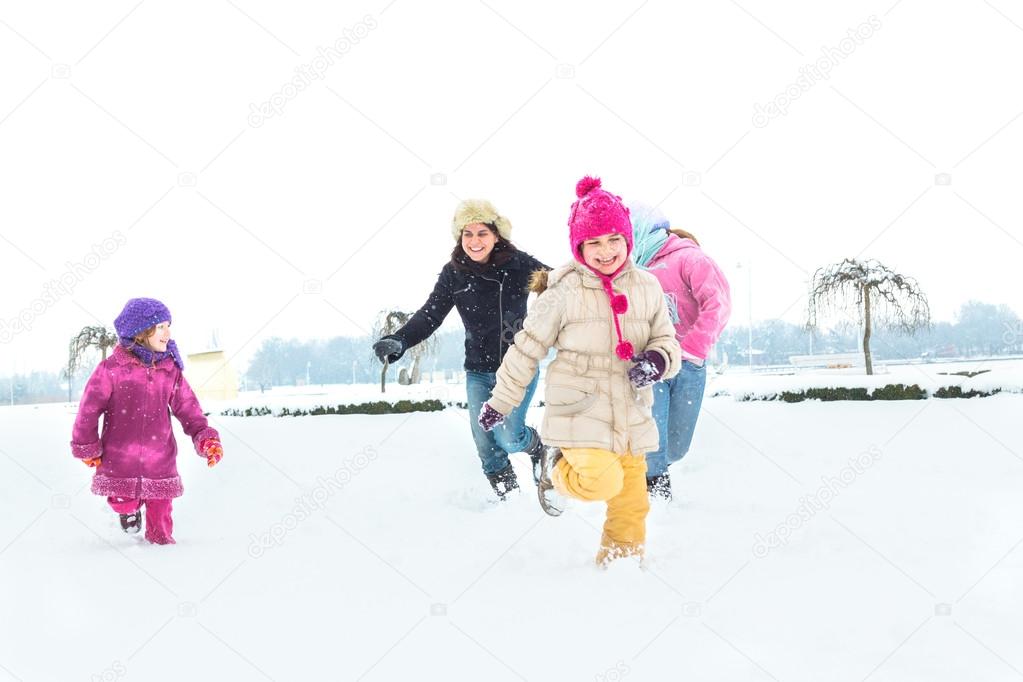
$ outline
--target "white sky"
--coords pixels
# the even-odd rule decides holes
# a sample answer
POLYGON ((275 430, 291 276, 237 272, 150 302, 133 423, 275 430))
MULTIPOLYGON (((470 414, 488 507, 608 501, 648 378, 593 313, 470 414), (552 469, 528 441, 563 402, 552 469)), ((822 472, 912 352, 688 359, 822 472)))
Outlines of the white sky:
POLYGON ((733 282, 736 324, 752 318, 802 320, 807 279, 816 267, 863 253, 916 278, 929 295, 935 319, 947 319, 971 297, 1023 310, 1018 274, 1023 245, 1021 187, 1023 9, 1009 2, 803 2, 767 7, 751 2, 450 2, 280 3, 225 0, 164 3, 131 0, 106 3, 29 3, 0 5, 0 373, 62 366, 68 339, 85 324, 110 323, 130 296, 157 296, 170 306, 184 351, 196 349, 214 327, 240 367, 267 335, 307 338, 365 333, 377 310, 421 305, 453 245, 448 224, 459 197, 488 197, 512 220, 516 244, 552 265, 568 260, 566 220, 576 181, 584 174, 601 175, 608 190, 661 205, 675 224, 694 231, 733 282), (766 126, 753 125, 754 104, 766 104, 873 14, 873 34, 836 59, 829 80, 814 83, 766 126), (250 126, 250 105, 268 100, 325 48, 359 25, 363 38, 259 127, 250 126), (26 309, 106 237, 124 242, 75 282, 71 293, 26 309), (32 328, 12 334, 10 323, 23 314, 32 328), (740 262, 752 264, 752 293, 749 289, 740 262), (951 185, 935 184, 940 173, 951 175, 951 185))

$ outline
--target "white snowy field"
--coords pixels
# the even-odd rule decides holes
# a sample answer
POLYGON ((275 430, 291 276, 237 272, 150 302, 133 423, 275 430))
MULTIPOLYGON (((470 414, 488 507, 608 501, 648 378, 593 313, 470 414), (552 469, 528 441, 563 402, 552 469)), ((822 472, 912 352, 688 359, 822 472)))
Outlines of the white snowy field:
POLYGON ((737 399, 753 398, 758 399, 770 398, 784 391, 800 391, 812 388, 842 387, 875 389, 891 384, 917 385, 931 394, 941 387, 959 386, 964 392, 972 390, 989 393, 995 391, 1023 393, 1023 360, 1016 358, 997 358, 992 358, 921 364, 879 363, 874 375, 866 376, 863 367, 839 369, 805 369, 779 370, 773 374, 752 374, 731 368, 722 375, 715 377, 708 390, 708 395, 730 395, 737 399))
POLYGON ((476 458, 463 409, 411 415, 231 418, 210 416, 223 435, 226 454, 221 466, 208 470, 181 436, 180 466, 187 493, 175 504, 175 546, 152 546, 120 532, 114 514, 88 490, 89 470, 72 459, 67 447, 74 407, 54 405, 0 408, 0 680, 184 680, 188 679, 355 680, 755 680, 804 681, 1012 680, 1023 670, 1023 582, 1023 466, 1018 427, 1023 395, 1005 394, 989 398, 878 403, 740 403, 729 397, 707 399, 690 455, 672 470, 677 500, 654 508, 649 517, 648 560, 621 562, 605 572, 592 566, 604 505, 579 503, 558 519, 543 516, 530 489, 504 505, 493 504, 476 458))
MULTIPOLYGON (((895 383, 916 384, 931 392, 941 387, 960 386, 963 390, 1023 392, 1023 359, 991 358, 926 364, 878 363, 875 376, 866 376, 862 367, 845 369, 798 368, 772 373, 749 373, 745 367, 730 367, 718 374, 719 368, 712 367, 708 375, 707 395, 732 395, 736 400, 751 397, 768 398, 781 392, 833 386, 875 388, 895 383), (956 375, 963 372, 981 374, 971 377, 956 375)), ((465 403, 464 379, 444 382, 438 372, 436 380, 403 387, 395 382, 396 370, 391 370, 384 394, 380 390, 380 384, 339 384, 273 387, 263 392, 256 390, 245 391, 230 400, 204 402, 205 409, 218 413, 228 409, 269 408, 278 413, 283 408, 307 410, 319 406, 387 401, 436 399, 446 403, 465 403)), ((542 400, 542 389, 534 397, 534 404, 542 400)))

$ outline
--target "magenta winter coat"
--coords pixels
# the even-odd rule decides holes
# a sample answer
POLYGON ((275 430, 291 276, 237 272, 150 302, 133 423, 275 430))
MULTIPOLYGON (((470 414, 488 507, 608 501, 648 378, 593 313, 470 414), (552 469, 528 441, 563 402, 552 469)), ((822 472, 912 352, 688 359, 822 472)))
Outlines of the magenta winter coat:
POLYGON ((731 312, 730 287, 724 275, 714 261, 692 240, 669 233, 668 240, 646 266, 649 272, 656 276, 667 296, 674 301, 680 319, 675 325, 677 338, 684 353, 704 360, 726 325, 731 312))
POLYGON ((170 419, 172 413, 181 423, 186 434, 190 436, 198 453, 205 439, 219 438, 218 432, 209 426, 195 395, 172 358, 167 357, 148 368, 129 351, 117 346, 111 356, 99 364, 89 380, 82 397, 73 429, 71 446, 75 457, 81 459, 103 457, 92 481, 91 491, 98 495, 146 499, 179 497, 183 490, 176 466, 177 446, 170 419), (97 431, 101 414, 104 418, 102 434, 97 431))

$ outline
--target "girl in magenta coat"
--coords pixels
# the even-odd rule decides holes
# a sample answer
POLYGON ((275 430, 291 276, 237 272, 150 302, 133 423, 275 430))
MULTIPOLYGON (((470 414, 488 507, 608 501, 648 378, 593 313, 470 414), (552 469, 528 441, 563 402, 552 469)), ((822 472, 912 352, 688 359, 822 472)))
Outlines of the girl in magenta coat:
POLYGON ((109 358, 100 363, 90 378, 84 391, 73 429, 71 445, 74 456, 96 470, 91 487, 93 493, 107 497, 108 504, 120 515, 122 529, 136 534, 142 526, 142 506, 146 507, 145 538, 155 544, 174 543, 171 500, 182 495, 183 489, 176 465, 177 446, 170 419, 171 413, 179 420, 199 455, 205 457, 210 467, 219 462, 223 454, 218 432, 209 426, 196 397, 182 374, 183 363, 175 343, 170 338, 171 315, 165 305, 154 299, 130 299, 114 323, 120 341, 109 358), (98 424, 103 415, 102 433, 98 424))
POLYGON ((686 454, 690 446, 701 407, 706 380, 706 358, 728 321, 731 311, 730 287, 718 265, 702 250, 694 235, 672 226, 658 209, 632 202, 629 207, 634 233, 633 257, 637 265, 654 275, 661 285, 682 351, 683 361, 682 369, 674 378, 654 385, 653 416, 659 431, 660 449, 647 453, 647 483, 650 494, 671 500, 671 483, 667 468, 686 454))

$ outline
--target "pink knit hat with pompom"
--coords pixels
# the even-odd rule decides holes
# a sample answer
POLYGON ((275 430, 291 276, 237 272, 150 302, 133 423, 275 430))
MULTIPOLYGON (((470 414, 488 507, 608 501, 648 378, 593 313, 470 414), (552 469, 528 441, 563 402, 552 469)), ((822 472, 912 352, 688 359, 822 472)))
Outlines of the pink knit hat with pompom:
MULTIPOLYGON (((585 176, 576 185, 577 201, 573 203, 568 223, 570 230, 570 242, 573 254, 577 261, 588 267, 581 253, 581 245, 587 240, 613 233, 623 235, 627 244, 626 265, 633 248, 633 231, 628 210, 624 205, 621 198, 602 189, 600 178, 585 176)), ((589 268, 599 277, 608 296, 613 313, 616 332, 619 342, 616 348, 616 355, 623 360, 630 360, 635 352, 632 344, 623 339, 619 317, 628 311, 628 300, 624 294, 614 294, 611 282, 616 272, 609 276, 589 268)))

